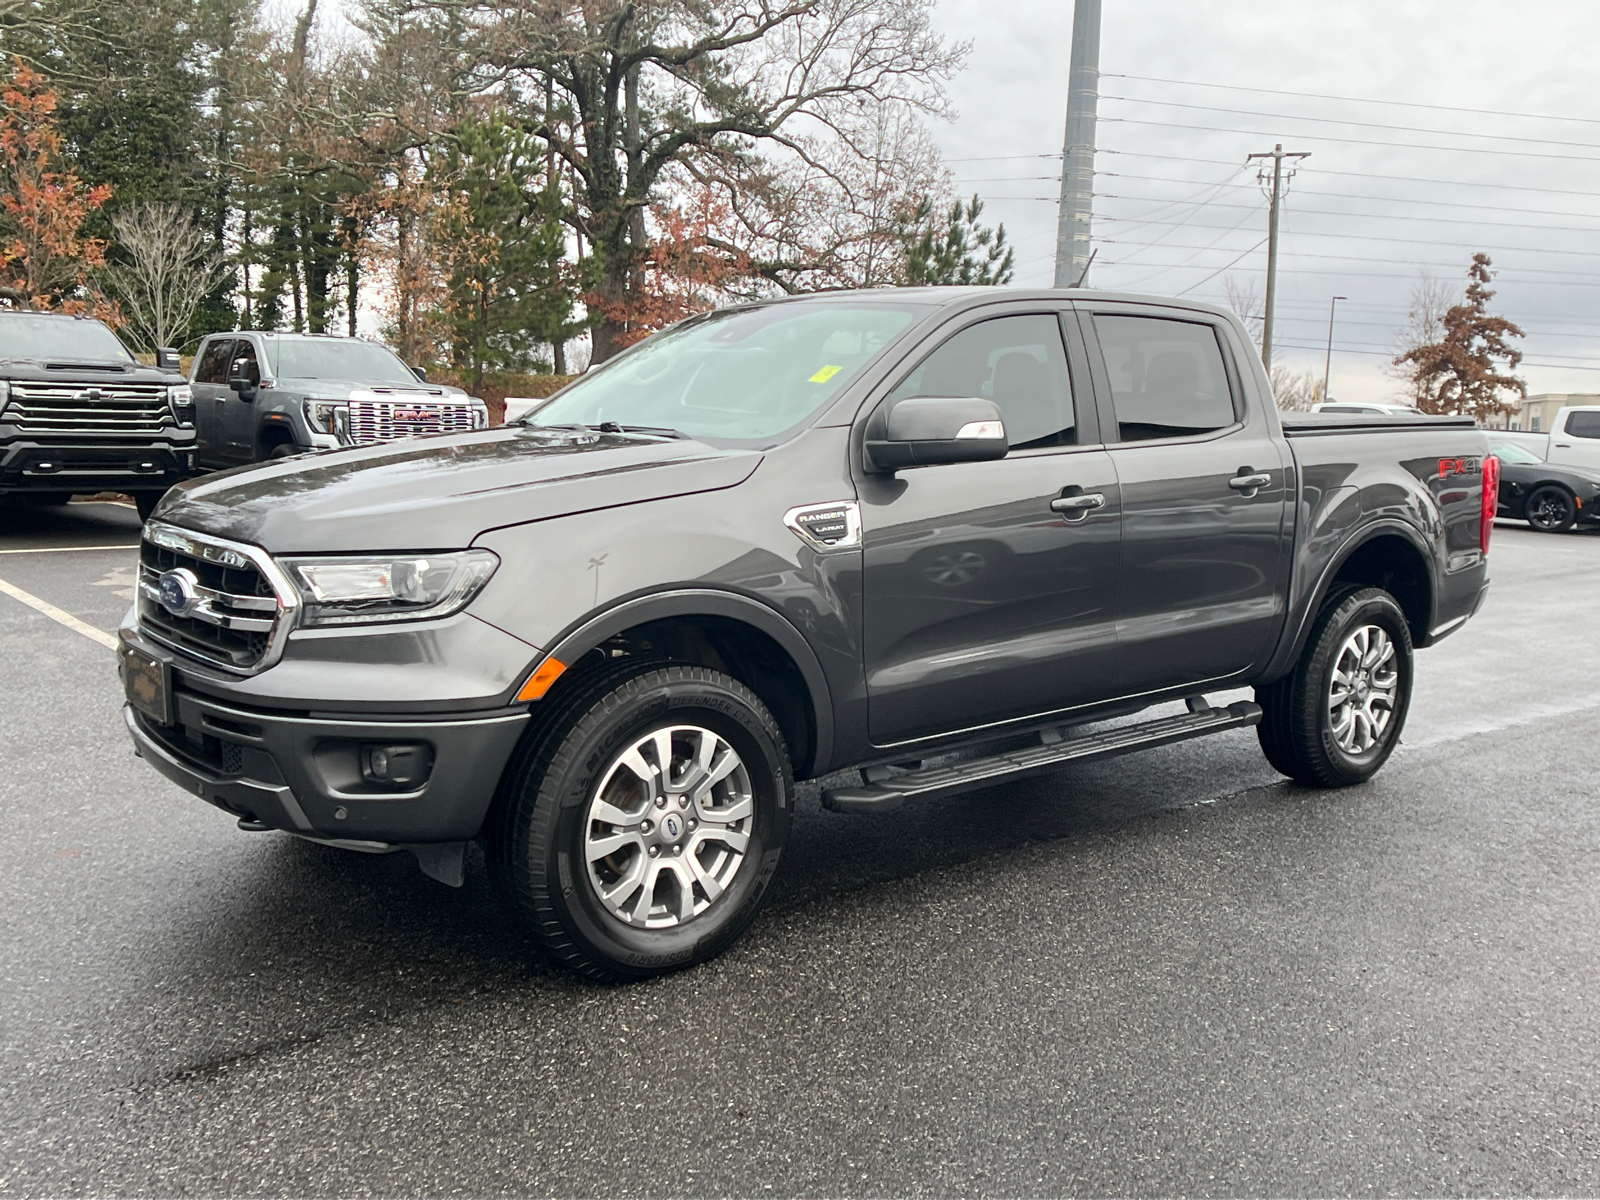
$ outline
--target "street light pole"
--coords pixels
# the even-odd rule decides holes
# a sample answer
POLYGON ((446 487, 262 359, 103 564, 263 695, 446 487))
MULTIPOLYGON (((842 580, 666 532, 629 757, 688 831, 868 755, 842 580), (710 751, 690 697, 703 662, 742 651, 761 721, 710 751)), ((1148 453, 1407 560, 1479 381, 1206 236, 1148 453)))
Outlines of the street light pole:
POLYGON ((1093 201, 1101 0, 1075 0, 1073 29, 1069 63, 1069 90, 1059 203, 1054 285, 1058 288, 1084 287, 1092 254, 1090 244, 1093 201))
POLYGON ((1329 399, 1329 382, 1331 370, 1331 351, 1333 335, 1335 306, 1339 300, 1348 299, 1344 296, 1332 296, 1330 303, 1330 311, 1327 346, 1325 361, 1325 373, 1322 399, 1326 403, 1329 399))

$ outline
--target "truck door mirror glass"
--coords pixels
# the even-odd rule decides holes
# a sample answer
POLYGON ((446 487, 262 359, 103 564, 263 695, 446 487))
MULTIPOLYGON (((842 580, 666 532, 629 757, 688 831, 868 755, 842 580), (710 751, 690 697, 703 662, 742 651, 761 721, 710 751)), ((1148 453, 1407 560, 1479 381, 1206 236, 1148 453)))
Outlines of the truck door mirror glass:
POLYGON ((1004 458, 1010 448, 1001 411, 993 401, 979 397, 913 397, 896 402, 884 413, 882 409, 869 420, 866 445, 867 462, 871 470, 890 473, 905 467, 964 462, 987 461, 1004 458))
POLYGON ((419 366, 412 366, 411 371, 416 377, 418 381, 425 383, 428 381, 425 369, 419 366))

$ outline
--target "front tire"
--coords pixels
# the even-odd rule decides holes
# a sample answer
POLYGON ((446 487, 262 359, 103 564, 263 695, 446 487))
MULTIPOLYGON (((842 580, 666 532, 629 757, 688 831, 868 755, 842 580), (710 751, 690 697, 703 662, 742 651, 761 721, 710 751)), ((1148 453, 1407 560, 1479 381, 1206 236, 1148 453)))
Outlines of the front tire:
POLYGON ((1577 511, 1574 497, 1563 488, 1551 484, 1538 489, 1528 497, 1525 507, 1526 518, 1530 526, 1538 532, 1555 533, 1564 532, 1572 528, 1576 520, 1577 511))
POLYGON ((603 672, 564 699, 528 737, 507 771, 491 822, 489 863, 495 884, 547 950, 563 964, 595 980, 618 983, 669 973, 712 958, 737 939, 756 914, 786 844, 793 804, 792 774, 783 736, 760 698, 731 677, 701 667, 624 663, 603 672))
POLYGON ((1272 685, 1255 689, 1264 714, 1257 733, 1265 756, 1278 771, 1308 786, 1326 788, 1350 786, 1367 780, 1383 765, 1399 741, 1409 707, 1413 678, 1413 649, 1404 613, 1390 594, 1378 588, 1348 587, 1330 594, 1319 613, 1298 663, 1288 676, 1272 685))

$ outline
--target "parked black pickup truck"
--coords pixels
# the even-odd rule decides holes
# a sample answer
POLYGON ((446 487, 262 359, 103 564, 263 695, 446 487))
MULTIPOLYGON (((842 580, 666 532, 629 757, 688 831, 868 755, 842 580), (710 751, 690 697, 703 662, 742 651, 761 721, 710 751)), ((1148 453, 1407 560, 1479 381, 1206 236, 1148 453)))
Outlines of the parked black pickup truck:
POLYGON ((512 426, 413 443, 341 451, 180 485, 145 528, 137 606, 120 629, 129 732, 150 765, 253 830, 276 829, 369 852, 411 847, 429 875, 459 884, 466 841, 484 838, 492 876, 554 955, 595 978, 636 979, 708 958, 749 924, 785 848, 797 779, 825 776, 828 807, 861 814, 1252 724, 1271 763, 1307 786, 1340 787, 1368 779, 1397 745, 1412 690, 1413 654, 1466 622, 1485 596, 1495 463, 1471 423, 1444 418, 1278 417, 1261 364, 1237 319, 1212 307, 1089 292, 924 289, 822 295, 732 309, 689 320, 590 372, 512 426), (1176 699, 1187 712, 1108 727, 1095 724, 1176 699), (1257 701, 1213 707, 1206 693, 1253 684, 1257 701))
POLYGON ((131 494, 145 517, 170 485, 192 474, 195 467, 194 412, 190 390, 177 368, 176 351, 162 350, 159 368, 141 367, 106 324, 87 318, 38 312, 0 311, 0 496, 65 503, 73 494, 109 490, 131 494))

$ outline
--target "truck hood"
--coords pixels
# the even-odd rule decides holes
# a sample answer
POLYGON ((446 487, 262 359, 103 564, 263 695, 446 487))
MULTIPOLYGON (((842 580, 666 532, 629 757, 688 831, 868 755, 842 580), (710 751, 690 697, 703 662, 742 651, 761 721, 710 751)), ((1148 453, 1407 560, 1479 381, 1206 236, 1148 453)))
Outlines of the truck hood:
POLYGON ((181 484, 168 493, 155 516, 182 527, 261 546, 274 554, 461 549, 489 529, 622 505, 731 487, 749 477, 763 457, 758 451, 718 449, 695 440, 626 433, 603 433, 511 426, 476 433, 394 442, 377 446, 309 455, 260 466, 241 468, 181 484))
POLYGON ((347 400, 356 392, 373 393, 382 399, 400 402, 433 402, 450 401, 459 402, 467 399, 468 395, 464 390, 450 385, 418 382, 414 384, 372 384, 323 378, 286 377, 274 379, 274 386, 282 391, 331 400, 347 400))
POLYGON ((110 387, 128 384, 151 384, 176 385, 185 382, 184 376, 177 372, 139 365, 108 361, 82 360, 44 360, 24 358, 0 358, 0 380, 22 383, 47 383, 92 386, 98 383, 110 387))

